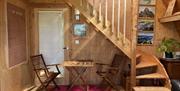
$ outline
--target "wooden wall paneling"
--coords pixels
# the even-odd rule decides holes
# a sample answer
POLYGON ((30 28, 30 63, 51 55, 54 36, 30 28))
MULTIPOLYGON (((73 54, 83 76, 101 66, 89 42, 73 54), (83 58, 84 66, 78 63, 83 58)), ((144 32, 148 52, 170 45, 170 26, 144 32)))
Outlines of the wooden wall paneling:
MULTIPOLYGON (((29 64, 27 63, 20 65, 17 66, 11 69, 9 69, 7 64, 8 60, 7 58, 8 56, 7 52, 8 50, 8 45, 7 47, 8 41, 8 36, 6 25, 7 27, 7 20, 6 22, 7 17, 6 13, 7 7, 6 9, 7 2, 22 8, 26 10, 27 10, 27 4, 19 0, 1 0, 0 11, 2 16, 0 20, 1 23, 0 28, 1 29, 0 34, 1 39, 0 42, 1 47, 0 48, 2 55, 0 57, 0 72, 1 86, 1 91, 22 91, 23 89, 32 85, 31 72, 29 66, 29 64), (13 85, 13 89, 12 87, 13 85)), ((27 19, 27 16, 26 17, 27 19)))

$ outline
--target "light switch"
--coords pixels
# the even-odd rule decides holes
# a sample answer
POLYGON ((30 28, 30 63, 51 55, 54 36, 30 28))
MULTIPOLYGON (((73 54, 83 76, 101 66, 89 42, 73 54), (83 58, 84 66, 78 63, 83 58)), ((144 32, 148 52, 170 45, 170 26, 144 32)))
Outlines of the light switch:
POLYGON ((79 40, 75 40, 75 44, 79 45, 80 43, 80 41, 79 40))

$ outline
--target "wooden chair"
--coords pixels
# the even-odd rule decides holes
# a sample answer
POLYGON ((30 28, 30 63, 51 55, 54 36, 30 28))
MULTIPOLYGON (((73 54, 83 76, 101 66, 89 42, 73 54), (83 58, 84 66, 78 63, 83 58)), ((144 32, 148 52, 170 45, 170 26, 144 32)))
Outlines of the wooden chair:
POLYGON ((118 91, 119 91, 119 89, 117 81, 119 80, 120 76, 121 75, 119 75, 122 68, 120 67, 122 67, 121 62, 122 58, 121 60, 121 56, 116 54, 114 57, 114 58, 111 64, 97 63, 96 62, 97 68, 97 72, 96 70, 97 75, 99 75, 104 81, 108 83, 109 86, 108 86, 106 90, 110 87, 118 91), (117 80, 114 80, 115 79, 117 80))
POLYGON ((45 62, 42 54, 38 54, 40 55, 35 55, 30 57, 31 59, 31 63, 32 61, 33 68, 37 76, 37 77, 39 80, 41 84, 37 91, 44 91, 42 90, 48 91, 47 88, 50 83, 51 83, 52 81, 56 88, 57 87, 58 89, 58 86, 55 81, 55 79, 60 73, 61 75, 61 73, 58 67, 59 64, 46 65, 46 64, 45 62), (48 67, 50 66, 55 66, 57 70, 57 72, 51 72, 47 69, 49 69, 48 67), (45 75, 41 76, 41 72, 45 73, 43 74, 45 75))

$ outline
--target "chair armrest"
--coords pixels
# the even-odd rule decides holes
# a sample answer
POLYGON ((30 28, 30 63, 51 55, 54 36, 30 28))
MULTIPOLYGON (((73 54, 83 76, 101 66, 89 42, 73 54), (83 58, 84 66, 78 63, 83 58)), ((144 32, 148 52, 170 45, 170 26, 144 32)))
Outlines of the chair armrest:
MULTIPOLYGON (((46 68, 38 68, 36 69, 33 70, 46 70, 46 68)), ((51 69, 49 68, 47 68, 47 69, 51 69)))
POLYGON ((48 64, 50 65, 45 65, 48 66, 61 66, 61 64, 48 64))
POLYGON ((58 73, 62 74, 61 73, 59 69, 58 66, 63 66, 60 64, 52 64, 48 65, 45 66, 55 66, 58 72, 58 73))

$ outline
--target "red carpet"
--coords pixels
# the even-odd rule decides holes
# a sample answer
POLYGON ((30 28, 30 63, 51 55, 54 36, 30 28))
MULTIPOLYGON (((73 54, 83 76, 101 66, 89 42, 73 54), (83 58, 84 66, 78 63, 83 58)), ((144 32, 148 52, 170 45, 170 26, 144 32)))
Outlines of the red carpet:
MULTIPOLYGON (((59 86, 59 90, 58 88, 53 88, 55 89, 52 88, 48 91, 67 91, 68 87, 69 86, 61 86, 63 85, 59 86)), ((105 89, 101 87, 95 86, 89 86, 89 91, 105 91, 105 89)), ((80 86, 75 86, 71 88, 71 91, 82 91, 86 91, 85 88, 84 88, 80 86), (85 90, 83 90, 83 89, 84 89, 85 90)), ((111 91, 110 89, 109 91, 111 91)))

